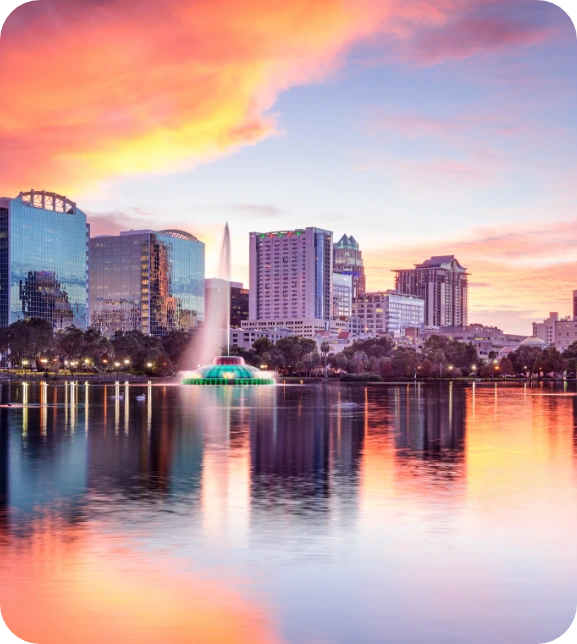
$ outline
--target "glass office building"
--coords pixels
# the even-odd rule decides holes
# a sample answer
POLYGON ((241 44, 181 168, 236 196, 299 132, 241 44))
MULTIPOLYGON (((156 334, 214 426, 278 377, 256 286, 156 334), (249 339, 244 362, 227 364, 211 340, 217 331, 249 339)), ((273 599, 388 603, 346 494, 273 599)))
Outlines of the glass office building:
POLYGON ((89 227, 84 213, 70 199, 47 191, 32 191, 19 194, 17 198, 0 198, 0 328, 21 319, 40 318, 50 321, 55 329, 62 329, 72 325, 84 329, 88 326, 89 319, 88 302, 88 267, 89 227))
POLYGON ((188 233, 176 230, 153 231, 144 230, 123 232, 118 236, 98 236, 90 240, 90 291, 91 325, 109 337, 120 331, 125 332, 136 330, 161 338, 175 330, 194 331, 204 318, 204 295, 205 249, 204 244, 188 233))

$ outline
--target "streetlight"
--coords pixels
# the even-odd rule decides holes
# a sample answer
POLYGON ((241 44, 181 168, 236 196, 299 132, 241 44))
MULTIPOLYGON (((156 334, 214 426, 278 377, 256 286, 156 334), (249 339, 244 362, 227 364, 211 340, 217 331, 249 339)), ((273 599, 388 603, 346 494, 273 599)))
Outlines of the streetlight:
POLYGON ((146 365, 149 369, 153 367, 153 363, 152 362, 148 362, 146 365))
POLYGON ((29 363, 29 361, 25 359, 26 360, 22 360, 22 364, 25 368, 29 363))

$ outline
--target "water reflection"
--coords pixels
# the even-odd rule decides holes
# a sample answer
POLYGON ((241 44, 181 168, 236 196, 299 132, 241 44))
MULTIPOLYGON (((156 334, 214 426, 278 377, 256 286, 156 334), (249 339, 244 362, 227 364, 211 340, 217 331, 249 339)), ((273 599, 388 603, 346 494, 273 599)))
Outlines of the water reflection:
POLYGON ((169 629, 166 641, 195 641, 201 628, 203 641, 523 642, 553 640, 570 624, 577 600, 577 560, 571 538, 577 523, 575 487, 577 397, 566 387, 416 384, 367 387, 330 385, 265 388, 208 388, 115 384, 44 384, 0 386, 0 413, 0 604, 9 623, 21 638, 42 642, 75 637, 96 642, 122 632, 123 641, 157 641, 162 628, 169 629), (32 597, 46 633, 24 618, 32 597), (198 606, 192 614, 183 592, 198 606), (58 587, 57 600, 46 589, 58 587))

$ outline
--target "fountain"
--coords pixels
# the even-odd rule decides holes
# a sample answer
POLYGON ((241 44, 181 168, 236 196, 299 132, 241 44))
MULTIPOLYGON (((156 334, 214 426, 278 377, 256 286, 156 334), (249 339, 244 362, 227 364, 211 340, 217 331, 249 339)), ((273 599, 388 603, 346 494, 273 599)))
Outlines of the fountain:
POLYGON ((200 358, 200 364, 204 365, 191 372, 186 372, 181 382, 187 385, 270 385, 275 384, 274 376, 269 372, 264 372, 257 368, 246 364, 242 357, 230 356, 230 273, 231 255, 229 226, 227 222, 225 227, 220 257, 218 278, 219 286, 214 292, 211 298, 211 304, 206 316, 203 330, 196 342, 197 349, 194 353, 200 358), (225 345, 227 355, 214 357, 209 365, 209 360, 225 345))

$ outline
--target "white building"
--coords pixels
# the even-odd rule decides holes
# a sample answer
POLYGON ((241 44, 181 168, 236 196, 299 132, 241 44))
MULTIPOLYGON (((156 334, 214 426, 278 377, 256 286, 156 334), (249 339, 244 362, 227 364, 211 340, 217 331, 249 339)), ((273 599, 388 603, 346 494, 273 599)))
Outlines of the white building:
POLYGON ((332 314, 333 318, 347 319, 351 317, 352 313, 353 291, 353 276, 339 273, 333 273, 332 277, 333 281, 333 310, 332 314))
POLYGON ((294 334, 289 329, 283 328, 273 328, 265 330, 261 330, 253 328, 248 329, 240 328, 232 328, 230 331, 230 346, 239 346, 237 347, 248 350, 251 349, 255 341, 263 337, 269 339, 272 343, 276 343, 280 339, 288 337, 294 334))
POLYGON ((357 319, 359 335, 369 336, 388 335, 396 338, 403 336, 406 328, 418 328, 423 326, 424 320, 425 303, 423 299, 415 296, 396 292, 391 289, 384 292, 368 292, 356 299, 353 305, 353 317, 357 319))
POLYGON ((291 335, 306 338, 313 338, 317 332, 326 330, 328 325, 335 335, 338 334, 338 329, 334 323, 324 321, 313 318, 303 319, 252 320, 241 321, 241 329, 252 329, 263 332, 281 328, 289 330, 291 335))
POLYGON ((327 327, 331 320, 333 304, 332 299, 333 250, 332 241, 332 232, 317 228, 309 227, 305 229, 264 233, 250 232, 249 278, 249 320, 251 324, 257 321, 273 321, 275 326, 286 326, 284 321, 306 321, 315 320, 327 327))

